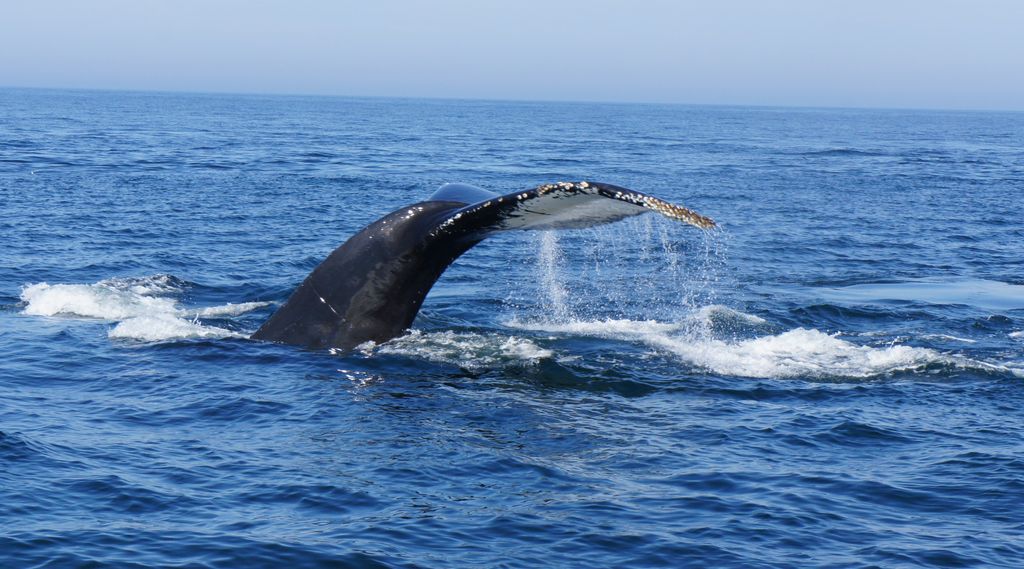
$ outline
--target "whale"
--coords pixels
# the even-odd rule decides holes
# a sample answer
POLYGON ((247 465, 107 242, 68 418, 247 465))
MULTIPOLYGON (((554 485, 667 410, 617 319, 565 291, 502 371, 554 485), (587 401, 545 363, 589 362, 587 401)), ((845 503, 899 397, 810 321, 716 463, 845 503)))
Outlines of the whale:
POLYGON ((469 249, 488 237, 504 231, 573 229, 600 225, 651 212, 706 230, 716 227, 713 220, 692 210, 643 193, 607 183, 584 181, 553 183, 503 195, 468 184, 452 183, 442 185, 429 199, 405 207, 388 214, 359 231, 331 253, 304 280, 291 295, 250 338, 317 349, 351 350, 368 342, 381 343, 402 335, 411 327, 429 291, 448 266, 469 249))

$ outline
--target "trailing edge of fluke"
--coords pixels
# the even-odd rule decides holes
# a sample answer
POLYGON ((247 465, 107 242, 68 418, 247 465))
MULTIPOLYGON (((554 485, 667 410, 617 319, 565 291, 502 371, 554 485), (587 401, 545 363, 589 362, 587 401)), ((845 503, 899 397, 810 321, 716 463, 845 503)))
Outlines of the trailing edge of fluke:
POLYGON ((386 215, 351 237, 318 265, 289 298, 251 338, 310 347, 348 350, 369 341, 380 343, 400 335, 410 327, 432 285, 456 258, 491 234, 510 230, 583 228, 612 222, 651 211, 703 229, 714 228, 714 221, 691 210, 636 191, 604 183, 582 181, 547 184, 529 190, 502 195, 465 184, 444 184, 426 201, 413 204, 386 215))

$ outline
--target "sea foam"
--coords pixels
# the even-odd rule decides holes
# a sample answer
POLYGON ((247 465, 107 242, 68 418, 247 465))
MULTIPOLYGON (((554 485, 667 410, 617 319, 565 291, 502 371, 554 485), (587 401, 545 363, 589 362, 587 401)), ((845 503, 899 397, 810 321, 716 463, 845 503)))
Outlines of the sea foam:
MULTIPOLYGON (((706 307, 695 312, 688 320, 678 323, 617 319, 553 323, 512 321, 507 323, 510 327, 537 331, 597 337, 641 343, 657 351, 677 357, 689 364, 718 374, 760 378, 814 378, 818 379, 867 378, 902 371, 920 369, 931 364, 960 365, 971 366, 971 362, 930 349, 900 345, 879 347, 859 345, 819 330, 801 328, 744 339, 717 339, 705 324, 711 315, 724 316, 756 327, 765 323, 760 317, 718 307, 706 307)), ((977 367, 991 367, 976 361, 977 367)))
POLYGON ((516 366, 537 364, 540 360, 554 357, 554 352, 539 346, 531 340, 508 335, 448 331, 438 332, 425 332, 414 330, 407 334, 379 345, 368 342, 358 348, 368 355, 374 353, 409 356, 436 362, 455 365, 467 369, 491 368, 509 365, 516 366))
POLYGON ((251 302, 196 308, 182 308, 175 298, 183 292, 182 282, 169 275, 156 275, 147 277, 107 279, 93 284, 58 284, 38 283, 25 286, 20 296, 25 305, 22 313, 39 316, 65 316, 91 318, 118 322, 108 333, 108 337, 153 342, 189 338, 209 338, 246 337, 241 333, 202 323, 200 319, 239 315, 269 304, 264 302, 251 302))

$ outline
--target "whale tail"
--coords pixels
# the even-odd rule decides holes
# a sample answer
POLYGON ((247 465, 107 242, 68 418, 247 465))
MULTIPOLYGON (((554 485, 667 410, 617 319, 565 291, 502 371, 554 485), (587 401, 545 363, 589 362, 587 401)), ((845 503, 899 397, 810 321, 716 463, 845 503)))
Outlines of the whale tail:
POLYGON ((715 226, 714 221, 691 210, 633 190, 596 182, 561 182, 503 196, 465 184, 445 184, 428 200, 399 209, 371 224, 334 250, 303 282, 291 296, 251 338, 316 348, 350 349, 367 341, 382 342, 400 335, 410 327, 432 285, 455 259, 486 237, 497 232, 513 230, 584 228, 611 222, 652 211, 706 230, 715 226))

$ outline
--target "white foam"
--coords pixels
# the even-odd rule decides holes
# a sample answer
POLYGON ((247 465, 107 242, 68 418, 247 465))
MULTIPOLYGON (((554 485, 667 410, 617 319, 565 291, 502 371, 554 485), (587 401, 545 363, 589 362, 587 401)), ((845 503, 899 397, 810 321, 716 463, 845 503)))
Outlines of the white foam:
POLYGON ((156 295, 164 295, 182 292, 180 281, 171 275, 161 274, 142 277, 116 277, 101 281, 96 284, 107 286, 111 288, 126 290, 136 294, 149 296, 156 295))
POLYGON ((504 323, 513 328, 556 333, 563 333, 611 338, 625 335, 634 338, 642 338, 649 335, 668 334, 682 328, 680 324, 658 322, 653 320, 638 321, 625 319, 608 319, 597 321, 584 321, 576 320, 565 322, 536 322, 513 320, 504 323))
POLYGON ((224 305, 208 307, 188 312, 190 314, 194 314, 198 317, 212 317, 237 316, 271 304, 270 302, 246 302, 242 303, 228 303, 224 305))
POLYGON ((396 354, 415 357, 437 362, 452 364, 468 369, 475 369, 493 367, 504 364, 531 365, 554 355, 552 351, 542 348, 528 339, 496 334, 463 333, 451 331, 425 333, 414 329, 408 334, 379 345, 367 343, 357 348, 366 353, 396 354))
POLYGON ((559 323, 540 323, 508 322, 509 326, 542 331, 584 335, 642 343, 658 351, 671 354, 694 366, 725 375, 765 378, 865 378, 900 371, 917 369, 932 363, 964 364, 955 358, 930 349, 896 345, 884 347, 861 346, 817 330, 800 328, 777 334, 742 340, 726 340, 713 338, 707 330, 696 330, 686 325, 652 321, 605 320, 559 323))
POLYGON ((175 303, 173 299, 161 297, 148 296, 127 290, 120 290, 104 283, 98 283, 93 285, 71 284, 50 285, 46 283, 39 283, 23 288, 20 299, 27 303, 23 313, 32 315, 43 316, 67 315, 116 320, 120 320, 155 313, 166 313, 175 311, 175 303))
POLYGON ((723 321, 735 321, 744 324, 758 326, 767 325, 767 321, 763 318, 755 315, 744 313, 726 306, 714 304, 702 307, 693 313, 689 318, 699 321, 708 325, 723 321))
POLYGON ((767 321, 758 316, 741 312, 723 305, 710 305, 701 308, 686 316, 684 321, 677 323, 669 323, 652 320, 636 320, 611 318, 600 320, 584 320, 580 319, 529 321, 515 318, 504 323, 508 327, 540 331, 611 337, 622 335, 641 337, 653 334, 667 334, 683 331, 693 334, 708 335, 714 325, 725 323, 733 323, 754 328, 760 328, 767 325, 767 321))
POLYGON ((800 328, 783 333, 730 343, 722 340, 708 340, 694 344, 685 338, 653 337, 651 345, 668 350, 699 366, 722 374, 752 377, 779 378, 795 377, 828 378, 834 377, 865 378, 903 370, 911 370, 936 362, 951 363, 948 358, 933 350, 899 345, 880 348, 856 345, 820 331, 800 328))
POLYGON ((949 341, 972 344, 978 341, 970 339, 951 335, 943 334, 927 334, 921 337, 922 339, 933 340, 942 340, 949 341))
POLYGON ((230 303, 219 306, 186 309, 179 306, 173 295, 183 291, 176 278, 166 275, 157 275, 152 277, 107 279, 93 284, 56 284, 38 283, 25 286, 21 293, 21 300, 25 303, 24 314, 42 316, 74 316, 119 322, 107 334, 112 338, 121 338, 152 342, 186 338, 208 338, 241 337, 241 334, 219 327, 202 324, 198 318, 236 316, 267 305, 263 302, 230 303))
POLYGON ((111 338, 130 339, 151 342, 167 341, 171 339, 245 337, 245 335, 218 327, 203 325, 195 321, 189 321, 166 314, 134 317, 118 323, 107 335, 111 338))
POLYGON ((1024 338, 1024 331, 1017 331, 1009 333, 1009 337, 1014 338, 1024 338))

